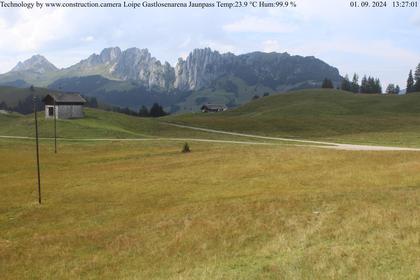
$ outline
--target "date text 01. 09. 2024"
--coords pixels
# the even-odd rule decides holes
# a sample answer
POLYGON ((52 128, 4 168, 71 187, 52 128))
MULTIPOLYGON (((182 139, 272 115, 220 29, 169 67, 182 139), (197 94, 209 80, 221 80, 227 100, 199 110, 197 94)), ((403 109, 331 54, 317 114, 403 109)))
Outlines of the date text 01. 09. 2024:
POLYGON ((349 3, 350 7, 355 8, 389 8, 387 7, 396 8, 415 8, 419 7, 418 1, 350 1, 349 3))

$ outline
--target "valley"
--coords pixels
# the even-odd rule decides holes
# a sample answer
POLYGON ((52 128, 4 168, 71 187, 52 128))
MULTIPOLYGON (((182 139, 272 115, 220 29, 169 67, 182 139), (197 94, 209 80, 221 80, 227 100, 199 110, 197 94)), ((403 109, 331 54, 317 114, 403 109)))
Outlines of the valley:
POLYGON ((0 272, 3 279, 30 278, 71 278, 110 279, 120 278, 169 279, 262 278, 266 279, 291 278, 345 278, 355 274, 361 278, 397 278, 402 275, 415 280, 420 274, 419 251, 420 159, 419 149, 406 150, 389 147, 419 147, 418 105, 420 100, 417 94, 402 96, 357 95, 331 90, 310 90, 261 98, 237 109, 221 113, 173 115, 161 118, 140 118, 86 107, 84 119, 57 121, 58 153, 54 155, 53 122, 40 118, 40 148, 43 204, 37 205, 34 144, 34 124, 32 115, 0 114, 0 134, 13 137, 0 137, 0 192, 0 272), (336 149, 329 143, 311 142, 334 140, 343 143, 361 143, 390 149, 336 149), (191 153, 181 153, 182 145, 188 142, 191 153))
POLYGON ((100 102, 107 103, 112 106, 129 107, 136 111, 142 106, 150 106, 156 102, 163 104, 168 111, 175 113, 198 111, 203 104, 199 102, 200 98, 206 97, 206 102, 229 104, 233 108, 250 101, 255 95, 272 94, 304 88, 319 87, 324 79, 328 78, 338 85, 342 78, 337 69, 314 57, 293 56, 287 53, 273 53, 255 52, 238 55, 231 53, 220 53, 209 48, 195 49, 185 58, 179 58, 177 63, 173 66, 167 62, 161 62, 150 53, 148 49, 130 48, 122 51, 118 46, 104 49, 98 54, 93 54, 77 63, 66 68, 59 69, 41 55, 34 55, 29 59, 19 63, 10 71, 0 75, 0 86, 27 88, 32 85, 53 90, 79 92, 85 96, 96 97, 100 102))

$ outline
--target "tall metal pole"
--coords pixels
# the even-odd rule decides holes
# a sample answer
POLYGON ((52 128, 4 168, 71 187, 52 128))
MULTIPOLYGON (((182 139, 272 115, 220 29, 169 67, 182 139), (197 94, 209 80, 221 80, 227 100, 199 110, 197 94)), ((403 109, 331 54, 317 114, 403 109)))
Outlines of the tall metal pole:
POLYGON ((57 113, 56 106, 56 102, 54 99, 54 135, 55 141, 54 139, 55 143, 55 153, 57 153, 57 136, 56 125, 57 113))
POLYGON ((35 124, 36 142, 36 151, 37 167, 38 185, 38 201, 40 205, 41 203, 41 185, 40 170, 39 151, 39 145, 38 126, 37 113, 37 109, 36 105, 37 103, 37 99, 35 95, 33 101, 34 105, 35 124))

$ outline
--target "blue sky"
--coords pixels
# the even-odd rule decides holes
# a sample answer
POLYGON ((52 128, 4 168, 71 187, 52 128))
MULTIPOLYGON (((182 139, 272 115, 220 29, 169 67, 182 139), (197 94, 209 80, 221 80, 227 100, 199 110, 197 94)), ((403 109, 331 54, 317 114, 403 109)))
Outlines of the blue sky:
POLYGON ((67 67, 94 53, 99 53, 104 47, 119 46, 123 49, 130 47, 148 48, 154 57, 175 64, 179 57, 185 57, 193 48, 210 47, 221 52, 229 51, 238 54, 254 51, 273 51, 308 56, 313 55, 338 68, 342 74, 357 72, 361 75, 365 74, 379 76, 384 86, 388 83, 397 83, 404 87, 408 72, 420 62, 420 9, 398 9, 390 8, 358 9, 350 8, 347 0, 296 0, 298 7, 283 9, 158 9, 51 9, 37 10, 15 9, 0 9, 0 72, 7 72, 20 60, 24 60, 34 54, 42 54, 58 67, 67 67))

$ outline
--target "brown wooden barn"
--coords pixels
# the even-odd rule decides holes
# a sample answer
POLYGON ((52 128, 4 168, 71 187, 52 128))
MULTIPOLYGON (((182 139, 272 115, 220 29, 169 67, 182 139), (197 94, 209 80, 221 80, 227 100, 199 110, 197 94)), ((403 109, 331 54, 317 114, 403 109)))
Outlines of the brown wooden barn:
POLYGON ((54 118, 55 113, 56 111, 56 119, 62 119, 83 118, 84 116, 83 108, 86 101, 80 94, 76 93, 51 93, 46 96, 43 100, 45 107, 45 118, 54 118), (55 110, 53 109, 55 105, 55 110))

